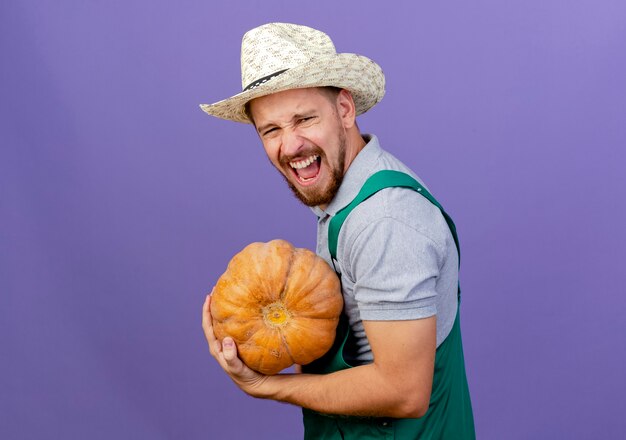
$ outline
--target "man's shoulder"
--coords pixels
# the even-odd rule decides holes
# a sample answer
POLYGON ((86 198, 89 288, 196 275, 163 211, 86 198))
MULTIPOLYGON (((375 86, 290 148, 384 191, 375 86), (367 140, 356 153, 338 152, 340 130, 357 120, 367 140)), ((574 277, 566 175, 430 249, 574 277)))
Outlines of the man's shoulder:
POLYGON ((359 234, 367 229, 371 229, 375 226, 393 229, 395 225, 402 224, 420 234, 425 236, 442 245, 445 243, 448 229, 440 210, 421 194, 409 188, 392 187, 381 190, 354 208, 346 220, 342 229, 346 231, 346 236, 359 234))
MULTIPOLYGON (((340 232, 340 244, 349 246, 356 238, 364 232, 377 233, 387 233, 396 230, 412 230, 417 234, 424 236, 433 241, 439 246, 445 247, 449 237, 449 229, 440 210, 424 196, 410 188, 390 187, 381 190, 356 206, 347 217, 340 232)), ((383 170, 390 170, 402 172, 411 176, 427 189, 425 182, 411 169, 393 154, 376 144, 377 149, 375 159, 371 160, 368 172, 369 176, 383 170)))
MULTIPOLYGON (((346 220, 350 229, 359 229, 380 221, 401 222, 417 229, 429 228, 433 226, 440 227, 442 218, 440 210, 421 194, 409 188, 390 187, 379 191, 358 205, 346 220)), ((406 165, 391 153, 381 149, 374 166, 369 171, 370 177, 379 171, 386 170, 398 171, 407 174, 415 179, 428 190, 426 185, 422 179, 406 165)))

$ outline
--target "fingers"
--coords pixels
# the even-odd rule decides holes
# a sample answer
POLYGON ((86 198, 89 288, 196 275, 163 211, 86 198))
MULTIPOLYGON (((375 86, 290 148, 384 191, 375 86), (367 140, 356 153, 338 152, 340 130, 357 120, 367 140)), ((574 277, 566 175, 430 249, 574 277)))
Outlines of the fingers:
POLYGON ((202 325, 211 355, 217 359, 220 364, 225 370, 233 372, 241 371, 243 364, 237 355, 237 350, 236 345, 231 337, 226 337, 221 343, 215 336, 212 324, 212 317, 210 312, 211 294, 208 294, 203 305, 202 318, 202 325))
POLYGON ((210 311, 209 307, 210 303, 210 295, 207 295, 204 302, 202 309, 202 323, 203 329, 207 329, 206 328, 209 323, 208 322, 208 316, 207 316, 210 311))
POLYGON ((236 346, 232 338, 228 337, 221 342, 216 338, 213 328, 210 308, 211 304, 211 296, 214 290, 214 287, 211 293, 206 296, 202 312, 202 325, 209 348, 211 354, 220 364, 224 370, 241 369, 242 362, 238 359, 236 346))
POLYGON ((227 365, 229 370, 235 373, 241 371, 243 365, 242 361, 238 357, 236 344, 235 344, 233 339, 227 336, 222 342, 222 357, 227 365))
POLYGON ((216 356, 221 350, 221 344, 217 339, 214 334, 212 323, 212 318, 210 312, 210 308, 211 296, 212 295, 208 294, 205 299, 202 310, 202 325, 209 348, 211 355, 216 356))
POLYGON ((202 310, 202 326, 208 340, 209 334, 207 333, 212 333, 212 320, 210 314, 210 295, 207 295, 204 302, 202 310))
POLYGON ((210 325, 211 323, 210 309, 211 295, 213 294, 214 288, 213 288, 210 294, 207 295, 204 302, 202 310, 202 317, 203 329, 207 324, 210 325))
POLYGON ((265 377, 247 367, 243 361, 238 356, 238 352, 236 344, 232 337, 226 337, 220 342, 216 337, 213 329, 211 311, 211 293, 205 299, 202 310, 202 325, 211 355, 215 358, 220 366, 243 391, 252 395, 253 390, 258 388, 260 383, 264 382, 265 377))

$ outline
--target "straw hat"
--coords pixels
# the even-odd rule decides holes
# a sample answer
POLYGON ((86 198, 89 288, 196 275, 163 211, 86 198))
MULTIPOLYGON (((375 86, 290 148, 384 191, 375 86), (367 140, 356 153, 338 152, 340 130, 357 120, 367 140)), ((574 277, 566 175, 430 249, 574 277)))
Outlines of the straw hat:
POLYGON ((337 53, 334 45, 329 36, 322 32, 305 26, 282 23, 270 23, 250 30, 243 36, 241 54, 242 92, 216 103, 199 105, 209 115, 238 122, 251 123, 244 111, 245 104, 255 98, 290 89, 324 86, 332 86, 349 90, 352 94, 358 115, 364 113, 381 100, 384 95, 385 79, 381 68, 374 62, 366 57, 349 53, 337 53))

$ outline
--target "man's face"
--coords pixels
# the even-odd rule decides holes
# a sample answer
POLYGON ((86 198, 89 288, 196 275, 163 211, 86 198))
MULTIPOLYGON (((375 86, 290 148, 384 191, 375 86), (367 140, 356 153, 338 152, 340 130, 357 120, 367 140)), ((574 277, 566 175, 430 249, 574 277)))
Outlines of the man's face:
POLYGON ((250 112, 268 157, 272 163, 281 173, 296 196, 307 206, 327 205, 334 197, 345 174, 346 134, 335 101, 330 92, 315 88, 305 88, 285 91, 255 99, 250 104, 250 112))

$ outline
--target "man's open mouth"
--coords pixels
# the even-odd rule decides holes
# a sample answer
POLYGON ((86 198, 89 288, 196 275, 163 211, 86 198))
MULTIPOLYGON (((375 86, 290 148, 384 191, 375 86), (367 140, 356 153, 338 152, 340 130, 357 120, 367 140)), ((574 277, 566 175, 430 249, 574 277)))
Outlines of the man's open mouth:
POLYGON ((318 154, 314 154, 304 159, 288 162, 294 174, 300 183, 305 184, 311 184, 319 174, 321 166, 321 159, 318 154))

